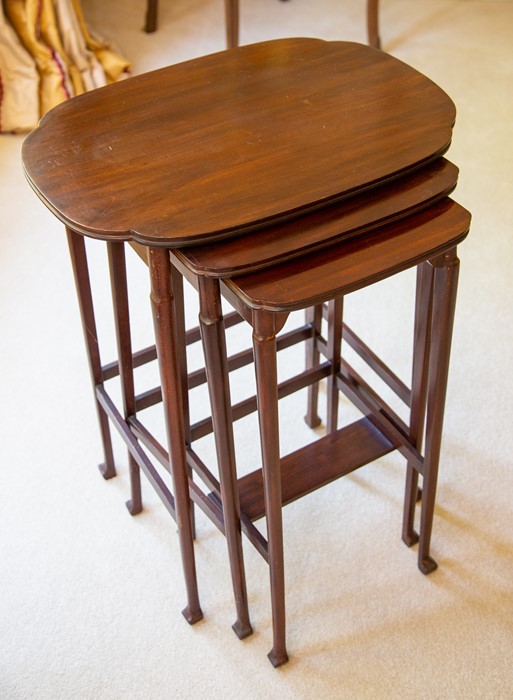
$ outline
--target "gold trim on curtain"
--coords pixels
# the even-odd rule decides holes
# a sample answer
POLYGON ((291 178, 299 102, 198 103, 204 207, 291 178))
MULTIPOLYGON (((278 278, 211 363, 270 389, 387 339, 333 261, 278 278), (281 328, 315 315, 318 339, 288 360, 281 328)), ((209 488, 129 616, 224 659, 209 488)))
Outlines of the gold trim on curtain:
MULTIPOLYGON (((129 62, 115 51, 108 43, 92 36, 87 28, 79 0, 2 0, 5 14, 13 27, 0 23, 0 48, 3 38, 13 29, 19 40, 18 50, 24 48, 34 65, 39 79, 39 95, 38 116, 42 116, 50 109, 68 98, 117 80, 127 74, 130 68, 129 62)), ((12 77, 16 72, 16 66, 10 64, 10 70, 1 70, 0 79, 3 86, 1 114, 4 110, 6 98, 10 93, 12 77)), ((0 123, 0 130, 25 130, 27 126, 22 118, 18 125, 0 123)), ((2 61, 19 62, 12 50, 2 61)), ((26 65, 26 54, 22 63, 26 65)), ((18 98, 23 97, 23 93, 19 93, 18 98)))

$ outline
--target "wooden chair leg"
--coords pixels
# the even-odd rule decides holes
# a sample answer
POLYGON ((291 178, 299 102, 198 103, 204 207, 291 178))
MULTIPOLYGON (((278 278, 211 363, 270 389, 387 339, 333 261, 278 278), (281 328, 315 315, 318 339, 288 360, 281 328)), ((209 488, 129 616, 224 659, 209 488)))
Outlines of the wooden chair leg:
POLYGON ((152 33, 156 31, 157 27, 158 5, 158 0, 148 0, 147 4, 145 24, 145 32, 152 33))
POLYGON ((256 323, 253 334, 253 341, 258 398, 258 411, 262 457, 265 505, 268 542, 273 630, 273 647, 268 656, 273 666, 278 667, 288 660, 285 636, 285 591, 282 512, 281 477, 279 439, 276 340, 272 315, 263 312, 256 315, 256 323))
POLYGON ((189 483, 186 459, 186 434, 179 360, 177 352, 177 329, 170 258, 167 249, 150 248, 148 257, 151 283, 151 298, 162 391, 164 415, 169 448, 170 464, 175 502, 176 517, 187 596, 187 605, 183 613, 189 623, 193 624, 203 617, 199 602, 195 562, 193 535, 191 524, 190 511, 189 483))
MULTIPOLYGON (((123 410, 125 419, 135 415, 135 399, 133 367, 126 271, 125 250, 123 242, 108 242, 107 245, 112 295, 118 354, 119 372, 123 410)), ((129 511, 133 516, 142 512, 141 482, 139 465, 128 451, 131 498, 126 504, 129 511)))
POLYGON ((433 303, 427 410, 426 432, 421 519, 419 543, 418 564, 421 571, 427 575, 438 567, 429 552, 432 529, 443 423, 453 325, 455 309, 459 263, 455 248, 447 253, 431 261, 434 268, 433 303))
POLYGON ((367 0, 367 25, 368 41, 369 45, 377 49, 381 48, 381 43, 379 33, 379 0, 367 0))
POLYGON ((237 47, 239 44, 239 0, 225 0, 225 10, 226 32, 227 45, 228 49, 237 47))
POLYGON ((249 618, 242 545, 239 498, 238 493, 235 454, 225 336, 220 294, 218 281, 211 278, 199 277, 200 324, 205 360, 219 472, 225 534, 226 535, 237 615, 233 628, 238 637, 242 640, 253 632, 249 618))
MULTIPOLYGON (((432 313, 432 302, 433 268, 429 263, 425 262, 417 267, 417 281, 413 352, 412 380, 411 384, 410 429, 409 436, 413 445, 420 451, 423 437, 425 417, 428 374, 430 332, 432 313)), ((418 542, 418 534, 414 528, 415 506, 419 496, 418 483, 418 472, 410 460, 407 465, 403 521, 402 540, 410 547, 418 542)))
MULTIPOLYGON (((67 236, 75 282, 82 324, 92 383, 94 389, 103 383, 102 367, 100 357, 98 340, 91 289, 84 238, 69 228, 66 229, 67 236)), ((116 475, 110 430, 108 417, 95 396, 95 400, 98 416, 105 462, 99 465, 100 472, 105 479, 110 479, 116 475)))

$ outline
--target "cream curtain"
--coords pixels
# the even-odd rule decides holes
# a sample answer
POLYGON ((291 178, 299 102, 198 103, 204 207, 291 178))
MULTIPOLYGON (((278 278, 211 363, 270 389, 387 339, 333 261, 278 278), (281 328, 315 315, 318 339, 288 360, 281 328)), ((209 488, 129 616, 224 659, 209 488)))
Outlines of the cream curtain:
POLYGON ((17 132, 30 130, 49 109, 70 97, 117 80, 126 75, 130 68, 128 61, 121 56, 106 42, 93 37, 89 32, 85 22, 79 0, 0 0, 0 132, 17 132))

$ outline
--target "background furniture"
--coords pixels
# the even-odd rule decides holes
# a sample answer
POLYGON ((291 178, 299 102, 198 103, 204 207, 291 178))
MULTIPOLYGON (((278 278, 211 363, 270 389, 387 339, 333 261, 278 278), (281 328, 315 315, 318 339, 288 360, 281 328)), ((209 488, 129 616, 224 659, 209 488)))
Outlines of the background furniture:
MULTIPOLYGON (((225 11, 227 42, 228 48, 232 48, 238 45, 239 41, 239 0, 225 0, 225 11)), ((367 25, 368 41, 369 45, 380 49, 378 10, 379 0, 367 0, 367 25)), ((148 0, 146 14, 145 27, 145 31, 149 33, 156 31, 157 27, 158 4, 158 0, 148 0)))

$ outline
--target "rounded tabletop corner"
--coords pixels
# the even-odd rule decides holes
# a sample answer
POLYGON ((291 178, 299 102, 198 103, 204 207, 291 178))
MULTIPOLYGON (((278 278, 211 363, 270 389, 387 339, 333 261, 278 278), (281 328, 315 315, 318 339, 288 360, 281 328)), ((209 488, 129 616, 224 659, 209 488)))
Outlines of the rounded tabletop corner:
POLYGON ((24 142, 22 156, 27 178, 38 195, 61 220, 75 230, 95 237, 129 239, 156 246, 181 246, 233 236, 350 196, 361 188, 383 182, 444 153, 450 143, 455 115, 454 104, 442 89, 419 72, 387 54, 357 43, 304 38, 292 38, 264 42, 212 54, 124 80, 71 99, 50 111, 24 142))

